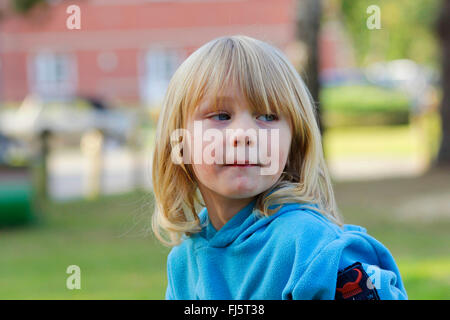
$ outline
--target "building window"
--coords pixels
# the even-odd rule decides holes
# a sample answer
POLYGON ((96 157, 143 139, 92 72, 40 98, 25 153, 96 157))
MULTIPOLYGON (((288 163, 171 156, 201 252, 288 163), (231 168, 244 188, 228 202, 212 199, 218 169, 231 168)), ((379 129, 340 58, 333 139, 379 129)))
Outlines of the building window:
POLYGON ((33 57, 31 63, 30 69, 31 89, 45 99, 52 99, 65 98, 69 97, 75 93, 77 80, 76 77, 76 70, 75 59, 73 54, 48 52, 40 52, 33 57))
POLYGON ((180 56, 178 50, 163 48, 149 49, 144 56, 142 69, 141 86, 141 95, 143 102, 147 104, 151 107, 156 106, 162 102, 170 80, 180 63, 180 56))

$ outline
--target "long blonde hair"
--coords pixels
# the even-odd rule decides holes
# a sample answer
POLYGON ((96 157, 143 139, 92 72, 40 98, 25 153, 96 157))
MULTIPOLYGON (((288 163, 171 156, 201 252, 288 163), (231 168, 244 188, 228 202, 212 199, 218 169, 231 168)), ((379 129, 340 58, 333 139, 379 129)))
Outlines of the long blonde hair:
POLYGON ((152 220, 152 229, 158 239, 167 246, 175 246, 182 242, 184 236, 188 236, 201 230, 200 220, 198 214, 203 204, 190 164, 177 164, 171 161, 171 134, 175 129, 185 128, 187 117, 207 93, 217 96, 226 83, 237 83, 250 107, 257 111, 270 110, 287 115, 293 131, 290 151, 286 167, 279 179, 271 188, 258 196, 255 206, 261 216, 269 216, 275 212, 268 206, 293 203, 316 204, 310 209, 316 210, 338 225, 342 225, 341 216, 337 207, 331 181, 323 154, 320 131, 316 119, 316 110, 310 93, 296 70, 281 51, 267 43, 244 35, 218 37, 203 45, 188 57, 175 72, 169 84, 158 121, 152 170, 152 181, 155 200, 155 205, 152 220))

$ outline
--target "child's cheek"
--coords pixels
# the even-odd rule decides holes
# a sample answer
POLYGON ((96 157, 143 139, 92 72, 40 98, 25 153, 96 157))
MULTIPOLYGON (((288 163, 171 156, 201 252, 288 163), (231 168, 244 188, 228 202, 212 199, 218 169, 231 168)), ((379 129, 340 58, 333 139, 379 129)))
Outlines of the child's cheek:
POLYGON ((268 148, 270 155, 271 166, 274 168, 273 174, 277 180, 283 171, 286 164, 289 153, 290 146, 291 142, 291 135, 289 130, 282 130, 286 128, 281 128, 277 134, 272 136, 271 139, 268 139, 268 148))
POLYGON ((213 180, 217 173, 216 171, 216 167, 214 163, 216 154, 215 150, 221 147, 216 141, 203 141, 203 137, 191 135, 190 151, 192 167, 193 167, 195 174, 202 184, 206 184, 210 181, 213 180))

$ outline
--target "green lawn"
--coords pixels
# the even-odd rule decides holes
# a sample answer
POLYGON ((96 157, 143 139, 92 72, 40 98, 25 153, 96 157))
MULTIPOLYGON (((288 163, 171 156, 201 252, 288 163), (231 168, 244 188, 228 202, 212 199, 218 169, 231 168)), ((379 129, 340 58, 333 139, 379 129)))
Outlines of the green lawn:
POLYGON ((334 127, 326 130, 323 137, 324 148, 327 155, 331 158, 343 158, 357 156, 361 155, 373 157, 405 158, 412 157, 420 157, 428 160, 435 157, 438 151, 441 133, 439 115, 433 112, 414 119, 407 125, 385 126, 364 126, 334 127))
POLYGON ((150 226, 148 218, 151 209, 146 204, 151 196, 137 193, 120 196, 108 197, 89 202, 53 203, 46 207, 44 220, 33 226, 5 230, 1 230, 0 243, 1 252, 0 259, 0 298, 17 299, 163 299, 166 283, 165 260, 168 250, 157 244, 146 229, 150 226), (81 290, 67 290, 66 285, 66 270, 69 265, 78 265, 81 270, 81 290))

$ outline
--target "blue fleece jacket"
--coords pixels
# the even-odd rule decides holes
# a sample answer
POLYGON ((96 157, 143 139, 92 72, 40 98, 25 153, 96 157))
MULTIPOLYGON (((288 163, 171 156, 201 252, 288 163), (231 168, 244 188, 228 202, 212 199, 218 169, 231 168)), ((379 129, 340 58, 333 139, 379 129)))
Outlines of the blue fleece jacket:
POLYGON ((181 244, 173 248, 168 255, 167 264, 168 285, 166 292, 166 299, 236 299, 240 300, 267 299, 275 300, 284 299, 369 299, 375 297, 381 299, 408 299, 399 271, 393 258, 388 249, 375 239, 367 234, 364 228, 352 225, 345 225, 342 229, 314 210, 305 208, 303 204, 285 204, 274 214, 268 217, 257 217, 254 210, 254 200, 228 221, 220 230, 216 231, 210 222, 206 207, 198 214, 203 227, 202 231, 186 238, 181 244))

